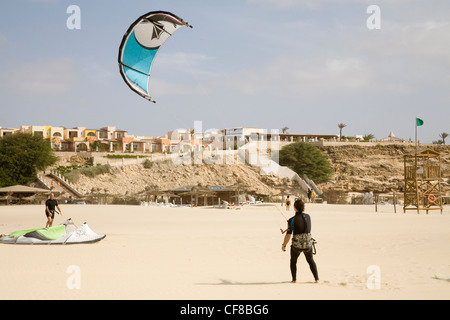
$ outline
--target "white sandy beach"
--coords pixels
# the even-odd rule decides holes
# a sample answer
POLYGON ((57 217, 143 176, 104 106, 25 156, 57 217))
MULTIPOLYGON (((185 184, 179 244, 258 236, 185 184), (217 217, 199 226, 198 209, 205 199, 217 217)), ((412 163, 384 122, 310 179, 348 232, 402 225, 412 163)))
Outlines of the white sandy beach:
MULTIPOLYGON (((281 252, 282 235, 279 228, 286 229, 286 222, 277 209, 269 204, 245 206, 240 210, 225 210, 210 208, 173 208, 106 205, 61 205, 64 216, 56 216, 54 226, 71 217, 77 226, 85 222, 96 232, 107 234, 106 238, 98 243, 71 245, 0 245, 1 258, 0 271, 0 299, 197 299, 208 300, 225 299, 278 300, 301 299, 450 299, 450 282, 433 278, 437 274, 450 276, 450 207, 446 206, 442 216, 438 210, 418 215, 412 210, 403 215, 400 207, 395 215, 392 206, 379 206, 377 214, 373 206, 306 204, 306 211, 312 218, 312 235, 318 241, 315 259, 322 284, 313 284, 313 277, 303 256, 299 257, 297 283, 290 283, 289 252, 281 252), (368 289, 366 282, 378 274, 366 273, 369 266, 379 268, 380 289, 368 289), (80 288, 70 289, 67 284, 72 275, 71 265, 79 270, 80 288)), ((44 206, 1 206, 0 211, 0 233, 7 234, 13 231, 45 226, 44 206)), ((286 216, 293 216, 292 210, 286 216)))

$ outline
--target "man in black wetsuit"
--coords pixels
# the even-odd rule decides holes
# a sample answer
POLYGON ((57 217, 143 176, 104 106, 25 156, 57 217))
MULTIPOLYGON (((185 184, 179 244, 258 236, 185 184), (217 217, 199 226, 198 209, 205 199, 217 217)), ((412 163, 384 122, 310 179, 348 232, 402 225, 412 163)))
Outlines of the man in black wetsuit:
MULTIPOLYGON (((288 229, 282 245, 282 251, 286 251, 286 245, 288 244, 292 234, 296 235, 299 234, 310 234, 311 230, 311 219, 309 215, 304 213, 304 209, 305 205, 303 201, 298 198, 294 203, 295 216, 288 220, 288 229)), ((316 283, 319 283, 319 279, 318 274, 317 267, 313 258, 313 254, 312 247, 308 249, 298 249, 291 245, 290 256, 290 267, 292 278, 292 282, 296 282, 297 265, 296 266, 299 255, 304 252, 307 261, 313 274, 316 283)))
POLYGON ((54 194, 52 192, 50 195, 50 198, 46 200, 45 207, 45 213, 47 217, 47 222, 45 227, 52 227, 52 225, 56 209, 57 208, 59 212, 58 212, 61 216, 62 214, 60 207, 59 207, 57 202, 54 198, 54 194))

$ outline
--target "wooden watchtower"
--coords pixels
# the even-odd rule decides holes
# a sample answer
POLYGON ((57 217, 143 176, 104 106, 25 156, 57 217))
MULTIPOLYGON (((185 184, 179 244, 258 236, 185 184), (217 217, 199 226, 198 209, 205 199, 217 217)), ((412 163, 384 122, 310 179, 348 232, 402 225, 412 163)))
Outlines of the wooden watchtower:
POLYGON ((441 183, 442 179, 441 172, 441 154, 429 149, 415 152, 410 154, 404 155, 404 179, 405 183, 404 190, 404 213, 407 210, 417 210, 418 215, 421 210, 426 210, 428 215, 428 210, 441 210, 441 215, 443 211, 442 190, 441 183))

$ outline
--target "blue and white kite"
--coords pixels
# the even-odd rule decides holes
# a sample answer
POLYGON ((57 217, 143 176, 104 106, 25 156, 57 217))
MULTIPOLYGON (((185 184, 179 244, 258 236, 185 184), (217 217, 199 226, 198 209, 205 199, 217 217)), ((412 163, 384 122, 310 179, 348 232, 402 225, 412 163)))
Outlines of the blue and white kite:
POLYGON ((150 97, 148 86, 152 64, 157 52, 162 45, 175 31, 184 26, 192 27, 189 23, 171 13, 162 11, 154 11, 146 14, 138 18, 129 28, 125 34, 120 45, 118 61, 121 74, 124 80, 132 90, 151 102, 156 102, 150 97))

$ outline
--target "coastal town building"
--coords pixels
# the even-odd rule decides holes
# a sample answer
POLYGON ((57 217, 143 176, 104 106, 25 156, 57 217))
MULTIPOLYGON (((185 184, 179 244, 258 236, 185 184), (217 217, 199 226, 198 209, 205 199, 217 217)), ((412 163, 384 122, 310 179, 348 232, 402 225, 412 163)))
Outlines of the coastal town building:
POLYGON ((225 143, 229 144, 231 142, 239 146, 251 141, 258 141, 260 136, 267 134, 266 130, 260 128, 248 127, 236 127, 232 128, 228 128, 224 129, 225 143))
POLYGON ((5 136, 14 134, 17 129, 5 128, 1 128, 0 126, 0 137, 4 137, 5 136))
POLYGON ((168 132, 168 138, 170 143, 169 152, 187 152, 197 150, 203 150, 207 149, 211 150, 216 149, 223 149, 224 134, 224 130, 214 129, 210 129, 203 132, 199 132, 194 129, 178 129, 168 132))
POLYGON ((392 130, 388 136, 388 137, 378 140, 380 142, 389 142, 404 143, 411 142, 409 141, 395 136, 392 130))
MULTIPOLYGON (((180 129, 169 131, 167 135, 156 137, 136 136, 128 133, 128 131, 119 129, 114 126, 107 126, 97 129, 78 126, 71 128, 49 126, 23 125, 18 128, 0 128, 0 137, 22 132, 40 136, 49 141, 52 148, 57 151, 68 151, 75 152, 82 151, 117 152, 160 153, 187 152, 205 150, 221 150, 236 149, 250 142, 271 142, 276 141, 280 147, 286 144, 294 142, 307 142, 315 144, 326 143, 342 143, 337 134, 313 134, 281 133, 277 130, 268 130, 260 128, 243 126, 221 129, 210 129, 203 132, 199 129, 180 129)), ((377 143, 404 143, 409 141, 398 137, 391 132, 388 137, 378 140, 377 143)), ((356 142, 362 139, 355 139, 356 142)))

